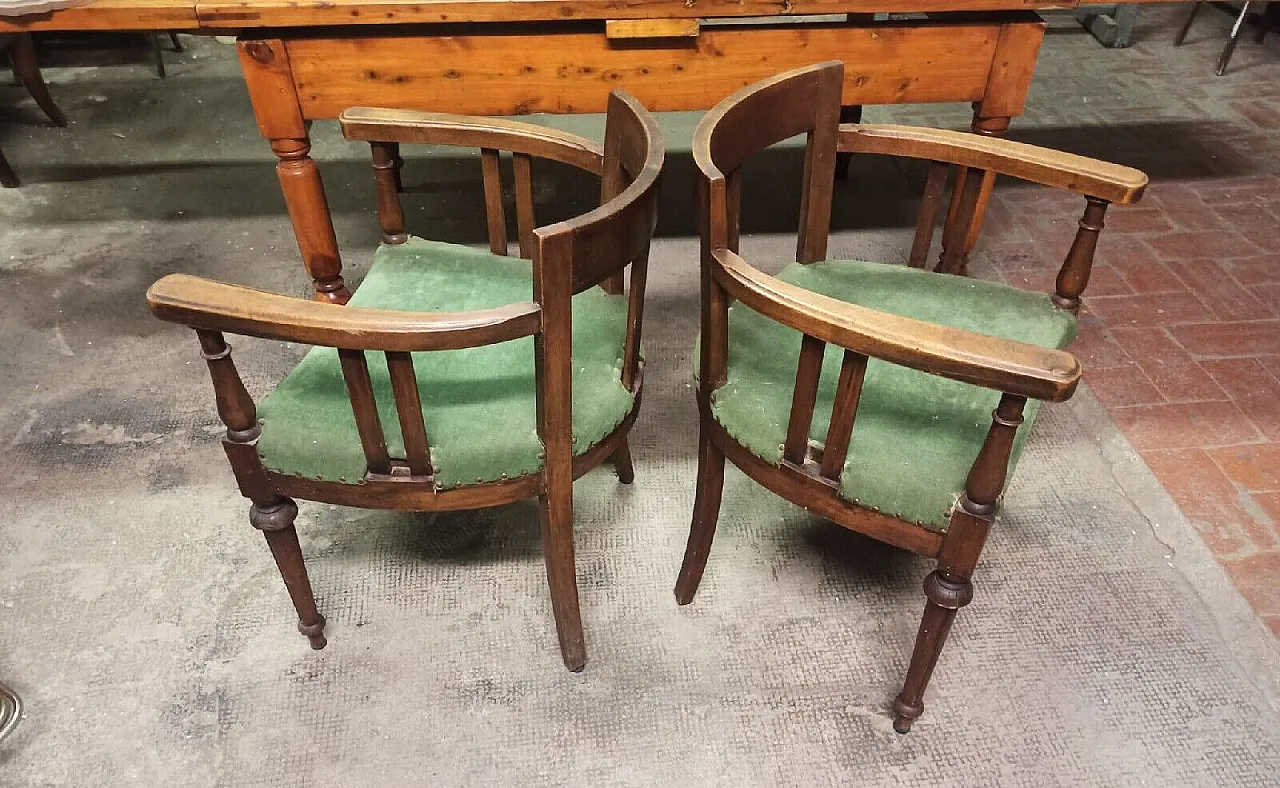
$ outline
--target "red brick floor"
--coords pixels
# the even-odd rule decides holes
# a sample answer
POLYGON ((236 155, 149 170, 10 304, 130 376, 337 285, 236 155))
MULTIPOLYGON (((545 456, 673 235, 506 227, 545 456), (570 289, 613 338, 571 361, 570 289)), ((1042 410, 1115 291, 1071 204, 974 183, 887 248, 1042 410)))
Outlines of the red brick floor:
MULTIPOLYGON (((1026 113, 1011 127, 1011 137, 1140 167, 1152 177, 1147 194, 1138 206, 1112 208, 1106 220, 1074 350, 1085 366, 1085 382, 1201 534, 1202 538, 1265 623, 1280 638, 1280 45, 1240 44, 1227 77, 1213 76, 1213 64, 1229 25, 1226 15, 1201 14, 1186 47, 1173 48, 1169 42, 1185 10, 1143 6, 1132 50, 1107 51, 1060 25, 1046 39, 1026 113)), ((1033 289, 1050 288, 1082 207, 1081 199, 1044 189, 998 187, 973 271, 1033 289)), ((922 115, 902 120, 956 125, 957 118, 922 115)))
MULTIPOLYGON (((1153 182, 1145 199, 1134 209, 1113 208, 1102 236, 1075 349, 1085 366, 1085 382, 1204 537, 1205 542, 1267 625, 1280 636, 1280 180, 1270 174, 1186 182, 1153 182)), ((992 214, 995 240, 987 251, 1008 282, 1031 288, 1049 288, 1058 262, 1055 254, 1041 260, 1039 249, 1066 249, 1079 207, 1045 193, 1007 188, 998 193, 999 205, 992 214), (1026 245, 1023 232, 1047 243, 1026 245)))

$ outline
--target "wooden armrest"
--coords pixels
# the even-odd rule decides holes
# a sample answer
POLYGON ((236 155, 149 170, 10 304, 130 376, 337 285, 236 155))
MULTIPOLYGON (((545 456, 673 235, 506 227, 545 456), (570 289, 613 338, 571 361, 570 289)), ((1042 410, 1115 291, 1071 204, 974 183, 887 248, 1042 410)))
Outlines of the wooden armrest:
POLYGON ((409 110, 353 107, 340 112, 339 119, 343 135, 349 139, 380 142, 435 144, 504 150, 562 162, 599 175, 603 167, 603 151, 601 146, 587 139, 556 129, 511 120, 409 110))
POLYGON ((933 160, 988 170, 1048 186, 1065 189, 1118 204, 1130 204, 1138 201, 1148 182, 1147 176, 1140 170, 1028 144, 963 132, 897 125, 843 124, 840 128, 838 150, 844 152, 883 154, 933 160))
POLYGON ((1065 351, 1014 341, 898 316, 841 301, 781 281, 758 270, 727 248, 712 250, 716 279, 731 295, 750 308, 817 339, 901 366, 975 385, 1045 401, 1062 401, 1071 397, 1081 377, 1081 367, 1073 355, 1065 351))
POLYGON ((413 352, 466 348, 505 341, 538 333, 540 326, 540 307, 534 303, 518 303, 490 309, 451 313, 413 312, 350 307, 307 300, 182 274, 171 274, 160 279, 147 290, 148 305, 158 318, 194 328, 345 349, 413 352))

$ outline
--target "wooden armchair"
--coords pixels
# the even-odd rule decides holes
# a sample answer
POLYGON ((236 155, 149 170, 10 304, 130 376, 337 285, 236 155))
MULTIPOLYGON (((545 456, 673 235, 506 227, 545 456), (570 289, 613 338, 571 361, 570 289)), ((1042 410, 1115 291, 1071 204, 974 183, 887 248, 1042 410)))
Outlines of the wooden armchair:
POLYGON ((1140 171, 1036 147, 963 133, 900 126, 838 125, 843 66, 837 62, 792 71, 741 90, 710 111, 696 130, 692 152, 701 173, 702 295, 701 336, 697 396, 701 414, 698 482, 691 531, 675 591, 679 604, 691 603, 703 574, 718 518, 726 456, 755 481, 783 497, 857 532, 938 560, 924 584, 927 604, 903 688, 895 703, 895 729, 904 734, 923 710, 923 694, 957 610, 972 600, 971 577, 1040 400, 1061 401, 1071 397, 1081 376, 1081 365, 1063 349, 1072 339, 1106 205, 1133 203, 1145 189, 1146 177, 1140 171), (1075 192, 1085 196, 1084 216, 1051 295, 1043 295, 959 276, 981 184, 989 171, 1075 192), (883 154, 931 161, 909 266, 825 260, 836 152, 883 154), (808 134, 796 262, 775 277, 760 272, 739 255, 740 167, 754 152, 798 134, 808 134), (966 167, 945 222, 940 272, 923 270, 944 195, 949 166, 966 167))
POLYGON ((213 380, 218 409, 227 430, 224 446, 242 493, 251 500, 250 523, 264 532, 299 615, 299 628, 317 650, 326 642, 294 528, 295 498, 368 508, 438 510, 486 507, 538 496, 548 580, 563 659, 569 670, 581 670, 586 660, 575 576, 572 519, 572 480, 612 457, 624 484, 633 480, 627 437, 640 403, 642 369, 640 343, 648 248, 657 216, 658 179, 665 152, 659 129, 643 107, 623 92, 610 97, 604 146, 562 132, 512 121, 390 110, 350 108, 340 118, 345 136, 371 142, 383 243, 369 272, 347 305, 313 302, 183 275, 169 275, 152 285, 147 298, 156 317, 195 328, 213 380), (490 251, 407 237, 397 193, 400 143, 481 147, 490 251), (601 207, 567 221, 535 227, 531 167, 533 157, 555 160, 602 176, 601 207), (223 331, 316 346, 256 408, 236 372, 223 331), (498 150, 512 151, 521 259, 508 257, 498 150), (630 265, 629 292, 623 295, 623 271, 630 265))

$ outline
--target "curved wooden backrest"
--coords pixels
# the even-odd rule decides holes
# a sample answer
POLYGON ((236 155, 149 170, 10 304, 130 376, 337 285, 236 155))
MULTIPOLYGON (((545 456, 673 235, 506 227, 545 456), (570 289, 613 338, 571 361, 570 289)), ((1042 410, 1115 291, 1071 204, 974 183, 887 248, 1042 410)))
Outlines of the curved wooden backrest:
POLYGON ((738 244, 737 209, 740 198, 739 168, 746 159, 767 147, 802 133, 807 134, 804 176, 797 247, 797 262, 813 262, 825 259, 834 175, 844 66, 834 61, 789 71, 739 90, 707 113, 695 131, 692 155, 710 186, 708 198, 724 208, 712 211, 713 220, 709 228, 714 243, 736 251, 738 244), (718 216, 729 216, 729 223, 714 221, 718 216))
MULTIPOLYGON (((695 133, 693 155, 702 175, 700 186, 703 253, 702 344, 699 397, 704 409, 726 377, 728 346, 728 306, 732 299, 803 334, 781 461, 835 489, 845 463, 869 357, 1003 392, 1020 408, 1026 397, 1060 401, 1071 396, 1080 378, 1080 365, 1069 353, 890 315, 830 298, 785 283, 758 270, 737 254, 740 193, 739 168, 751 154, 798 133, 807 133, 803 195, 796 260, 806 263, 825 259, 836 151, 841 132, 838 122, 843 69, 840 63, 826 63, 785 73, 740 90, 708 112, 695 133), (827 344, 842 348, 843 357, 827 435, 816 450, 809 438, 827 344)), ((846 126, 844 137, 857 134, 846 126)))
MULTIPOLYGON (((665 146, 658 124, 637 100, 621 91, 614 91, 609 99, 604 148, 600 207, 570 220, 535 229, 534 233, 541 248, 559 250, 566 247, 572 274, 572 291, 577 293, 617 275, 629 264, 646 254, 657 220, 660 175, 665 155, 665 146)), ((544 257, 543 264, 552 264, 544 257)))

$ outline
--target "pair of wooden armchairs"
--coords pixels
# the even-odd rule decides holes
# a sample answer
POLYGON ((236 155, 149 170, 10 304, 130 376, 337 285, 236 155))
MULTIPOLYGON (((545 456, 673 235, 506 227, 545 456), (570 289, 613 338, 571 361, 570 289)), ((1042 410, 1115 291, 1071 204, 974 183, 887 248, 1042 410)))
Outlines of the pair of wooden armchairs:
MULTIPOLYGON (((1072 396, 1080 366, 1066 351, 1107 203, 1136 201, 1146 179, 1135 170, 974 135, 903 127, 838 124, 844 67, 829 63, 784 74, 736 93, 709 113, 696 131, 693 154, 701 172, 702 332, 698 384, 701 423, 696 506, 676 595, 680 604, 691 602, 707 562, 719 506, 726 456, 760 484, 851 529, 939 560, 925 584, 927 607, 905 685, 895 707, 898 731, 909 729, 955 612, 971 598, 970 578, 1035 409, 1027 399, 1058 401, 1072 396), (1086 213, 1053 295, 1040 295, 959 276, 987 174, 998 172, 1086 194, 1086 213), (884 154, 932 160, 910 267, 825 259, 836 152, 884 154), (796 134, 808 134, 797 264, 773 278, 738 256, 739 167, 753 153, 796 134), (948 212, 939 274, 923 268, 951 165, 965 167, 948 212)), ((572 518, 572 479, 612 458, 624 484, 633 480, 627 435, 639 407, 643 366, 640 347, 648 248, 656 220, 663 142, 655 122, 635 100, 617 91, 610 100, 604 144, 521 123, 402 111, 350 109, 340 117, 345 136, 371 142, 384 244, 348 305, 317 303, 176 274, 158 281, 147 294, 156 316, 195 328, 213 379, 228 455, 242 493, 252 501, 250 522, 264 532, 313 648, 324 647, 324 619, 317 610, 293 525, 298 498, 362 507, 431 510, 484 507, 538 495, 547 572, 564 663, 578 671, 586 660, 575 578, 572 518), (481 147, 490 251, 408 238, 397 196, 400 142, 481 147), (569 221, 535 227, 530 158, 549 158, 601 175, 601 207, 569 221), (317 345, 256 409, 235 371, 223 331, 317 345), (512 151, 520 259, 508 258, 497 151, 512 151)))

